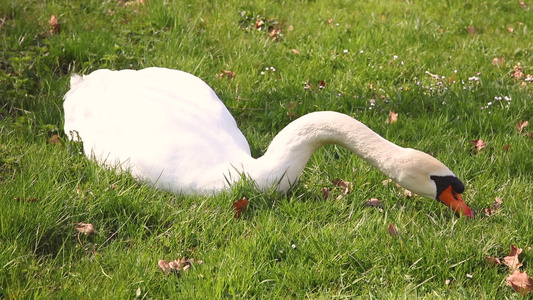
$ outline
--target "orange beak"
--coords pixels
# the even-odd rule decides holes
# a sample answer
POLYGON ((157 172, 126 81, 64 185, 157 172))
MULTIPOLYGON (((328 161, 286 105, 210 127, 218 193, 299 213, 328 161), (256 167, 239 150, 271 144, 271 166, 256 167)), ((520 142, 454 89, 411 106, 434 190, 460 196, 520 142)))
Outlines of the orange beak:
POLYGON ((449 207, 459 216, 463 215, 470 218, 474 217, 474 213, 466 204, 463 200, 461 196, 454 191, 451 185, 444 190, 438 198, 440 201, 449 207))

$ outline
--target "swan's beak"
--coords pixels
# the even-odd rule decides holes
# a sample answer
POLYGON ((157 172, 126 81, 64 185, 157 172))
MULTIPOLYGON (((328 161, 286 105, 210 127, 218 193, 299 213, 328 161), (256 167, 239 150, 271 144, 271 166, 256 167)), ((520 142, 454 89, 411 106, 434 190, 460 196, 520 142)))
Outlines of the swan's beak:
POLYGON ((474 217, 474 213, 466 204, 463 200, 461 196, 453 190, 451 185, 443 191, 438 197, 440 201, 449 207, 459 216, 463 215, 470 218, 474 217))

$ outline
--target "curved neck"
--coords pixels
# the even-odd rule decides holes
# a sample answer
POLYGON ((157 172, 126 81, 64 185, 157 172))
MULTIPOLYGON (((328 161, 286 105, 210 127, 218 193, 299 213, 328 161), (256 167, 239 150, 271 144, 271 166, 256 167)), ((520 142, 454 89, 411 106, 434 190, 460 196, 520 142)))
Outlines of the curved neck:
POLYGON ((264 156, 250 162, 249 166, 244 166, 245 172, 257 183, 259 188, 267 188, 277 184, 280 191, 286 191, 297 181, 310 157, 319 147, 329 144, 336 144, 346 148, 393 179, 398 177, 394 161, 405 149, 386 140, 358 121, 344 114, 333 112, 316 112, 304 116, 294 121, 287 126, 274 138, 264 156))

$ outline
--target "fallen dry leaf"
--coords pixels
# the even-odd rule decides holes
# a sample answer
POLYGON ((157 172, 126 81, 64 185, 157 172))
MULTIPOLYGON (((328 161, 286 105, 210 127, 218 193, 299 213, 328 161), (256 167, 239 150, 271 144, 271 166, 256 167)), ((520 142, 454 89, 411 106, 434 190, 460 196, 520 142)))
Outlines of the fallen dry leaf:
POLYGON ((519 121, 516 127, 517 127, 519 133, 521 133, 525 127, 526 127, 530 124, 529 123, 526 119, 526 121, 519 121))
POLYGON ((281 33, 281 30, 277 28, 273 27, 275 28, 270 29, 269 34, 268 33, 269 37, 270 38, 274 40, 278 39, 281 33))
POLYGON ((382 183, 384 186, 385 186, 392 182, 392 179, 385 179, 387 180, 383 180, 382 183))
POLYGON ((476 140, 471 141, 472 145, 473 143, 475 147, 476 148, 478 152, 479 151, 486 147, 487 145, 488 144, 484 141, 480 139, 476 140))
POLYGON ((518 79, 520 79, 524 77, 524 74, 521 67, 520 63, 518 63, 513 67, 513 71, 510 76, 513 78, 518 79))
POLYGON ((406 189, 404 189, 404 196, 408 198, 410 198, 414 196, 415 194, 410 191, 406 189))
POLYGON ((292 49, 292 52, 295 54, 299 55, 301 52, 300 51, 296 49, 292 49))
POLYGON ((221 73, 217 74, 216 76, 217 78, 221 78, 225 77, 229 79, 233 79, 235 76, 235 72, 234 72, 227 70, 222 70, 221 73))
POLYGON ((505 151, 509 151, 510 150, 510 146, 508 143, 507 145, 505 145, 501 148, 505 151))
POLYGON ((527 9, 528 7, 528 5, 523 1, 518 1, 518 3, 523 9, 527 9))
POLYGON ((484 211, 487 216, 490 216, 496 213, 500 210, 501 206, 503 203, 503 198, 500 198, 496 197, 494 202, 490 208, 485 208, 484 211))
POLYGON ((89 223, 78 223, 75 228, 79 233, 82 233, 86 235, 91 235, 95 233, 95 229, 93 224, 89 223))
POLYGON ((486 258, 487 262, 491 265, 497 265, 501 264, 501 262, 499 258, 490 256, 486 256, 486 258))
POLYGON ((344 181, 338 178, 332 181, 332 183, 333 185, 338 186, 343 188, 343 194, 346 195, 350 193, 352 189, 353 185, 351 182, 344 181))
POLYGON ((321 80, 319 83, 319 89, 324 89, 326 86, 326 84, 324 80, 321 80))
POLYGON ((391 111, 389 114, 388 118, 386 122, 388 124, 389 124, 397 122, 398 117, 398 113, 394 112, 396 111, 391 111))
POLYGON ((165 275, 171 270, 169 263, 165 260, 159 260, 158 265, 159 267, 165 275))
POLYGON ((516 292, 521 293, 523 297, 524 296, 530 291, 533 289, 533 280, 532 278, 528 276, 526 272, 521 272, 518 270, 516 270, 506 278, 506 285, 511 286, 516 292))
POLYGON ((57 134, 54 134, 54 135, 46 140, 46 143, 49 144, 58 145, 60 142, 59 138, 57 134))
POLYGON ((501 66, 503 65, 505 61, 504 57, 497 57, 492 60, 492 64, 497 66, 501 66))
POLYGON ((365 203, 366 206, 377 207, 381 207, 382 205, 382 204, 378 198, 372 198, 368 200, 365 203))
POLYGON ((473 35, 477 33, 477 29, 476 28, 472 26, 468 26, 467 29, 470 34, 473 35))
POLYGON ((394 236, 398 235, 398 234, 397 230, 393 224, 394 223, 389 223, 388 227, 388 231, 390 235, 394 236))
POLYGON ((57 18, 54 14, 52 14, 50 19, 49 22, 50 29, 50 33, 55 34, 59 34, 61 30, 59 22, 57 18))
POLYGON ((158 263, 159 268, 160 268, 165 275, 171 272, 175 273, 178 277, 181 276, 181 271, 186 271, 191 267, 193 263, 202 264, 203 262, 202 260, 198 260, 196 261, 192 258, 183 257, 182 259, 178 259, 168 262, 165 260, 159 260, 158 263))
POLYGON ((512 27, 508 27, 507 30, 511 33, 515 32, 514 31, 514 28, 512 27))
POLYGON ((331 194, 329 189, 325 187, 321 189, 323 199, 326 200, 330 197, 331 194))
POLYGON ((511 270, 518 270, 521 265, 522 267, 522 265, 519 261, 519 256, 522 251, 522 249, 521 248, 517 248, 513 243, 510 247, 510 254, 507 256, 503 258, 503 260, 504 264, 508 266, 511 270))
POLYGON ((244 197, 234 202, 233 204, 235 211, 234 219, 235 218, 239 218, 241 215, 246 209, 249 203, 249 202, 246 197, 244 197))

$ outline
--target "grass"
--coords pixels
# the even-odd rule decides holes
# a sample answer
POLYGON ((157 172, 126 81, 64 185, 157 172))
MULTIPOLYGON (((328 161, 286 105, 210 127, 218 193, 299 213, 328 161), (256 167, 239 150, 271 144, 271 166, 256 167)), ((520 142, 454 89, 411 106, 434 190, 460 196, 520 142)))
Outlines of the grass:
POLYGON ((518 133, 516 123, 533 119, 532 84, 509 76, 519 62, 525 74, 533 74, 530 8, 523 8, 515 1, 311 1, 171 1, 147 0, 145 4, 125 5, 115 1, 45 1, 25 0, 0 2, 1 57, 0 66, 0 299, 46 298, 63 299, 134 298, 139 299, 290 298, 328 299, 333 298, 459 298, 512 299, 520 296, 504 283, 509 270, 486 264, 485 255, 505 257, 512 243, 523 249, 521 269, 532 274, 533 168, 531 126, 518 133), (87 74, 99 68, 141 68, 151 66, 175 68, 193 73, 209 83, 233 113, 257 157, 265 151, 272 137, 295 117, 317 110, 335 110, 354 116, 391 141, 431 153, 452 168, 468 187, 463 197, 478 214, 473 221, 455 217, 450 210, 432 200, 404 197, 398 188, 380 183, 387 178, 345 150, 334 146, 321 149, 312 157, 298 185, 286 195, 256 192, 247 181, 216 197, 186 197, 159 191, 136 182, 129 176, 100 168, 79 153, 80 147, 62 135, 62 100, 72 73, 87 74), (164 275, 156 266, 159 259, 173 260, 185 256, 204 260, 180 276, 164 275), (356 190, 339 200, 323 200, 321 190, 337 177, 354 183, 356 190), (238 219, 233 219, 232 202, 244 196, 251 200, 250 208, 238 219), (93 223, 98 232, 92 236, 77 235, 74 228, 78 222, 93 223), (498 197, 504 199, 503 209, 489 217, 482 212, 498 197), (60 34, 50 34, 48 21, 54 13, 62 26, 60 34), (477 153, 470 141, 480 139, 487 141, 489 146, 477 153), (382 210, 363 205, 370 198, 382 199, 382 210), (399 122, 388 125, 385 121, 390 111, 399 113, 399 122), (235 72, 235 78, 216 77, 223 69, 235 72), (391 236, 386 229, 391 222, 399 230, 399 236, 391 236), (62 142, 56 146, 45 141, 56 133, 62 142), (268 25, 280 31, 270 39, 268 25), (491 63, 497 56, 505 59, 499 66, 491 63), (256 20, 266 23, 257 31, 256 20), (434 80, 426 71, 442 77, 434 80))

